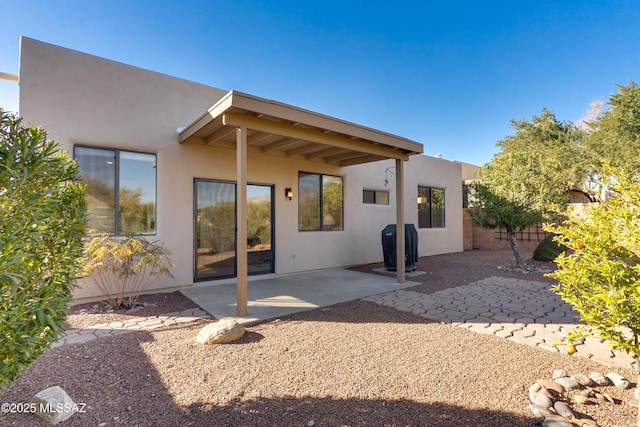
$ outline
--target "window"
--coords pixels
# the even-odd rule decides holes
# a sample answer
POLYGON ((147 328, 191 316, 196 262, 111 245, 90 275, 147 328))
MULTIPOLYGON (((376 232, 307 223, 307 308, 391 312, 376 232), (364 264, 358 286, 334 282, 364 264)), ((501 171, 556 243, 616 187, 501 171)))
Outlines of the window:
POLYGON ((318 231, 343 230, 343 225, 342 221, 343 213, 343 188, 342 177, 302 172, 299 172, 298 206, 299 212, 299 231, 318 231))
POLYGON ((86 186, 86 194, 88 202, 88 228, 93 231, 118 235, 139 234, 156 234, 156 155, 111 149, 77 146, 74 149, 74 156, 80 171, 80 179, 86 186))
POLYGON ((389 192, 387 191, 363 190, 363 204, 372 204, 389 205, 389 192))
POLYGON ((418 186, 418 224, 419 228, 445 228, 445 205, 444 190, 435 188, 418 186))

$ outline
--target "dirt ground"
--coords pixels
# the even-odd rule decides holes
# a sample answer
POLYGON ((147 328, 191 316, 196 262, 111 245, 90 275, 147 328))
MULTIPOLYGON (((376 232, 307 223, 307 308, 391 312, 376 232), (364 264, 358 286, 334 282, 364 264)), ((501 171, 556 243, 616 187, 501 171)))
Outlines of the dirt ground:
MULTIPOLYGON (((561 368, 570 373, 610 372, 607 367, 592 361, 551 352, 444 324, 428 321, 411 314, 363 301, 354 301, 285 317, 249 327, 243 339, 231 344, 204 346, 195 344, 195 336, 205 322, 197 322, 145 332, 137 332, 47 350, 0 398, 1 403, 27 402, 40 390, 58 384, 78 403, 87 405, 61 426, 289 426, 532 426, 540 424, 528 409, 528 387, 539 378, 550 379, 553 371, 561 368)), ((523 277, 521 273, 497 270, 497 266, 514 262, 509 251, 473 251, 420 258, 419 269, 428 273, 411 279, 422 283, 411 290, 426 293, 474 282, 492 276, 523 277)), ((94 304, 73 307, 69 314, 68 327, 85 327, 93 323, 184 310, 194 304, 178 293, 143 296, 140 301, 156 305, 126 313, 91 312, 94 304)), ((603 426, 634 426, 637 410, 627 404, 634 391, 607 387, 607 391, 617 402, 573 406, 603 426)), ((0 415, 0 426, 38 426, 45 425, 31 414, 4 413, 0 415)), ((530 274, 526 279, 553 282, 540 274, 530 274)), ((617 370, 635 382, 632 370, 617 370)), ((366 265, 356 269, 368 272, 379 265, 366 265)))

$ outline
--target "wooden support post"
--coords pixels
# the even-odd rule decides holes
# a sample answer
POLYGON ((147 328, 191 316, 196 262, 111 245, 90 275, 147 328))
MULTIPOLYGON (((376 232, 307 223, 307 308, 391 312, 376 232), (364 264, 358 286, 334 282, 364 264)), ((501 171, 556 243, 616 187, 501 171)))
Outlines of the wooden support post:
POLYGON ((247 219, 247 132, 246 127, 238 127, 236 131, 237 182, 236 185, 237 190, 236 205, 237 212, 236 251, 237 275, 237 316, 248 316, 247 306, 248 298, 248 278, 247 219))
POLYGON ((405 267, 406 263, 405 258, 405 237, 404 214, 404 179, 403 160, 397 158, 395 162, 396 164, 396 253, 397 257, 396 261, 397 271, 397 283, 405 283, 405 267))

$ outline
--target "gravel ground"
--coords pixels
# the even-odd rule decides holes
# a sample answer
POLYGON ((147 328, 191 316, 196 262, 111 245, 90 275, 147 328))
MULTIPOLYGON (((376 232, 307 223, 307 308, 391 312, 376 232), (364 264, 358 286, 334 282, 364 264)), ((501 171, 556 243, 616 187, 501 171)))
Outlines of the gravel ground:
POLYGON ((67 314, 67 320, 65 323, 65 329, 80 329, 89 327, 96 324, 107 323, 117 321, 124 321, 142 317, 157 316, 161 314, 181 311, 198 307, 195 303, 183 295, 179 292, 173 292, 171 293, 161 293, 146 295, 141 295, 137 300, 138 306, 128 310, 111 310, 109 306, 102 302, 98 302, 78 304, 71 307, 67 314))
MULTIPOLYGON (((75 415, 62 426, 485 426, 535 426, 539 421, 528 410, 528 387, 539 378, 550 379, 553 371, 561 368, 570 373, 608 372, 608 368, 590 360, 553 353, 445 324, 429 322, 411 314, 363 301, 355 301, 289 316, 250 327, 244 337, 236 343, 210 346, 195 345, 194 338, 204 321, 146 332, 138 332, 48 350, 0 399, 10 403, 26 402, 39 390, 58 384, 78 403, 86 404, 85 412, 75 415)), ((423 283, 411 290, 428 293, 496 275, 522 278, 521 273, 498 271, 496 265, 513 262, 508 253, 499 251, 476 251, 421 259, 419 268, 429 273, 412 279, 423 283)), ((636 410, 627 405, 633 390, 619 390, 612 386, 605 389, 619 404, 574 405, 574 409, 593 417, 602 426, 635 426, 636 410)), ((0 414, 0 426, 44 426, 31 414, 0 414)), ((173 312, 171 301, 180 306, 189 303, 176 293, 150 297, 165 300, 161 308, 173 312)), ((70 314, 69 325, 86 324, 88 318, 105 314, 70 314)), ((636 377, 632 370, 617 370, 634 381, 636 377)), ((541 275, 529 275, 528 279, 545 280, 541 275)), ((376 265, 357 268, 369 271, 376 265)))

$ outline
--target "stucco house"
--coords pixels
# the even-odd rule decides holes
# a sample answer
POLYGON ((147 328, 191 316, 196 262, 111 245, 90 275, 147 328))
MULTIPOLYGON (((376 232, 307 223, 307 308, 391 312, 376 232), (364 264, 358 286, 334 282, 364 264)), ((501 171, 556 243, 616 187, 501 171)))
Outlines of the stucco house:
MULTIPOLYGON (((462 163, 422 155, 424 145, 408 139, 287 104, 236 91, 223 90, 131 66, 27 38, 21 39, 19 78, 19 113, 28 122, 44 127, 54 139, 77 160, 88 193, 91 229, 120 235, 136 232, 163 243, 172 253, 175 279, 163 278, 152 290, 237 281, 239 293, 245 292, 249 276, 265 274, 280 275, 382 261, 381 230, 389 223, 413 223, 418 231, 420 256, 463 251, 462 200, 462 163)), ((95 298, 100 295, 90 279, 83 279, 75 299, 95 298)), ((398 281, 404 281, 404 268, 397 271, 398 281)), ((404 260, 404 245, 400 244, 398 258, 404 260)), ((403 227, 398 227, 398 241, 402 240, 403 227)))

